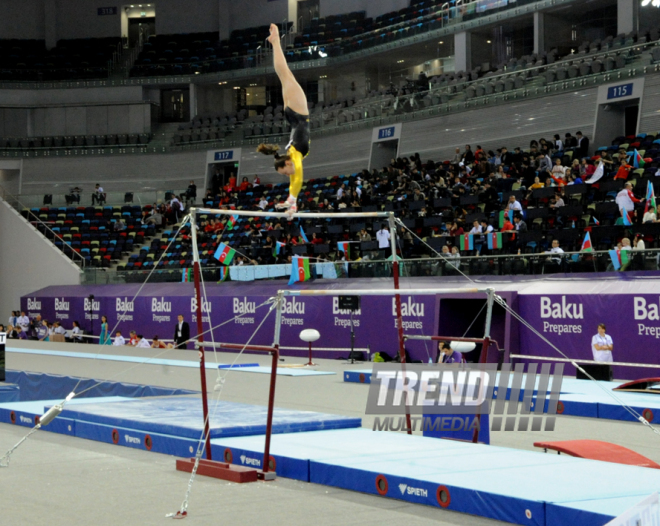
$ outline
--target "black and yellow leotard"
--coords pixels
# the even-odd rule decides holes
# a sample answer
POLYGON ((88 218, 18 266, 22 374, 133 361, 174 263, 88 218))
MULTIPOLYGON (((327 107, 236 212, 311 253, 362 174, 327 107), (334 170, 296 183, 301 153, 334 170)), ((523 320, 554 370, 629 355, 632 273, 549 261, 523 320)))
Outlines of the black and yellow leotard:
POLYGON ((310 147, 310 137, 309 116, 300 114, 287 107, 283 112, 287 120, 291 125, 292 129, 289 142, 286 147, 286 153, 290 156, 295 168, 295 172, 290 178, 290 186, 289 193, 296 199, 302 187, 303 181, 303 174, 302 159, 308 155, 310 147))

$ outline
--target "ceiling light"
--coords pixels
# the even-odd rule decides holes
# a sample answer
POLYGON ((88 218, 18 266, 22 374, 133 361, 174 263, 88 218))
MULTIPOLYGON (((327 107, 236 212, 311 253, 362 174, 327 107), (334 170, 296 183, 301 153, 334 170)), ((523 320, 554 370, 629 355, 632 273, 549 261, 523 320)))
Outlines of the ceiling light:
POLYGON ((491 40, 487 40, 487 42, 486 40, 487 44, 491 44, 491 40))
POLYGON ((441 45, 445 43, 443 41, 439 41, 439 45, 440 43, 441 45))

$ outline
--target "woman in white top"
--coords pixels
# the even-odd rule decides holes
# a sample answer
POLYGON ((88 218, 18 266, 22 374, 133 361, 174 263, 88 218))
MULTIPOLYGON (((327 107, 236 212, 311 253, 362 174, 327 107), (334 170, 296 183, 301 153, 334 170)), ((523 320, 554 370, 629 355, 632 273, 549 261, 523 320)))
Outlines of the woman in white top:
POLYGON ((606 325, 602 323, 598 325, 598 334, 593 336, 591 345, 594 361, 605 363, 612 363, 613 361, 612 353, 613 347, 613 342, 611 337, 606 334, 606 325))

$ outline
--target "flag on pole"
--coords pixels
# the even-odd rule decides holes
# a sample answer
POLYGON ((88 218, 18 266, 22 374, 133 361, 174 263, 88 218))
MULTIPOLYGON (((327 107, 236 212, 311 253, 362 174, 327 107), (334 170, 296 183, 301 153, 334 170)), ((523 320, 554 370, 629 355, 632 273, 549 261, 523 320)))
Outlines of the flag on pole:
POLYGON ((460 236, 460 249, 461 251, 470 250, 474 250, 474 247, 473 236, 469 234, 465 234, 460 236))
POLYGON ((305 243, 309 243, 309 241, 301 225, 299 231, 300 229, 300 236, 304 241, 305 243))
POLYGON ((214 255, 217 260, 226 265, 230 265, 231 261, 232 261, 236 251, 224 243, 220 243, 214 255))
POLYGON ((622 218, 623 218, 623 225, 626 226, 632 226, 632 222, 630 217, 627 211, 623 208, 620 209, 620 210, 622 218))
POLYGON ((194 281, 194 272, 193 268, 183 268, 182 271, 182 282, 190 282, 194 281))
POLYGON ((648 211, 650 207, 651 208, 657 211, 656 203, 655 199, 653 183, 649 180, 647 186, 646 198, 645 209, 645 215, 648 211))
POLYGON ((633 165, 635 169, 645 166, 645 162, 641 155, 640 155, 636 149, 634 150, 633 159, 633 165))
POLYGON ((282 250, 286 245, 287 244, 277 241, 276 240, 276 244, 274 248, 273 253, 274 256, 279 255, 282 250))
POLYGON ((299 281, 307 281, 311 278, 309 262, 309 258, 300 257, 296 255, 292 259, 291 275, 290 278, 289 285, 293 285, 295 283, 299 281))
POLYGON ((593 250, 589 232, 587 232, 583 241, 580 251, 583 252, 592 252, 593 250))
POLYGON ((229 269, 226 267, 220 267, 219 270, 219 278, 220 278, 218 283, 225 281, 226 281, 229 275, 229 269))
POLYGON ((337 247, 339 251, 343 252, 347 260, 350 259, 350 246, 349 242, 337 242, 337 247))
POLYGON ((226 225, 226 229, 228 230, 232 230, 237 223, 239 219, 239 215, 231 215, 228 220, 226 225))
POLYGON ((502 237, 502 233, 496 232, 498 233, 493 233, 487 234, 487 243, 488 249, 498 249, 503 247, 502 237))
POLYGON ((598 226, 601 223, 594 217, 591 218, 593 219, 595 224, 598 226))

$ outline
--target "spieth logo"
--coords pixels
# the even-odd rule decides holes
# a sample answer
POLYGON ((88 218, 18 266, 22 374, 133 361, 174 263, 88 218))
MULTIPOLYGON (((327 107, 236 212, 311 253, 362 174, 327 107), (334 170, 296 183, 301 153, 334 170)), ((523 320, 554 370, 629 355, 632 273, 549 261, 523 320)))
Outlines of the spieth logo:
POLYGON ((26 417, 25 417, 21 415, 19 418, 19 420, 21 423, 25 423, 32 424, 32 420, 30 418, 26 417))
POLYGON ((166 302, 162 296, 159 301, 157 298, 152 298, 151 311, 154 312, 164 312, 171 313, 172 309, 171 302, 166 302))
POLYGON ((553 303, 549 297, 541 297, 540 301, 541 311, 540 315, 542 319, 546 318, 559 319, 583 319, 583 305, 580 303, 566 303, 566 296, 562 296, 560 303, 553 303))
POLYGON ((96 311, 100 310, 100 302, 94 300, 90 301, 87 297, 84 300, 84 311, 87 312, 92 311, 96 311))
POLYGON ((126 443, 133 444, 137 444, 137 445, 141 444, 141 442, 140 438, 134 437, 127 435, 124 436, 126 443))
POLYGON ((305 303, 297 301, 294 297, 291 301, 284 299, 282 310, 283 314, 294 314, 305 315, 305 303))
POLYGON ((652 303, 647 305, 646 299, 642 297, 634 297, 634 320, 646 320, 655 321, 660 320, 660 311, 659 304, 652 303))
POLYGON ((256 302, 250 302, 244 297, 242 301, 238 298, 233 298, 233 314, 252 314, 256 312, 256 302))
POLYGON ((428 492, 426 489, 418 488, 411 487, 403 483, 398 485, 402 495, 408 494, 409 495, 413 495, 421 497, 428 497, 428 492))
POLYGON ((261 464, 260 460, 248 457, 244 455, 241 455, 240 458, 242 464, 247 465, 259 467, 261 466, 261 464))
MULTIPOLYGON (((411 316, 420 317, 424 316, 424 303, 419 303, 413 302, 411 297, 408 297, 407 302, 402 300, 401 304, 402 314, 403 317, 409 317, 411 316)), ((392 297, 392 316, 397 316, 396 299, 392 297)))
POLYGON ((27 301, 27 309, 30 310, 41 310, 41 302, 34 299, 28 298, 27 301))
MULTIPOLYGON (((202 312, 205 313, 210 313, 212 309, 212 305, 211 303, 204 300, 202 300, 202 312)), ((192 299, 191 297, 191 313, 195 313, 197 310, 197 299, 193 297, 192 299)))
MULTIPOLYGON (((333 315, 350 315, 351 311, 349 310, 339 309, 339 298, 337 297, 333 297, 333 315)), ((358 315, 357 316, 361 315, 361 309, 359 309, 353 312, 354 316, 358 315)))
POLYGON ((126 298, 122 299, 118 298, 116 300, 116 311, 119 312, 134 312, 134 302, 130 301, 126 298))
POLYGON ((62 299, 55 298, 54 303, 56 312, 57 311, 68 311, 70 310, 70 306, 69 302, 65 301, 64 298, 62 299))

